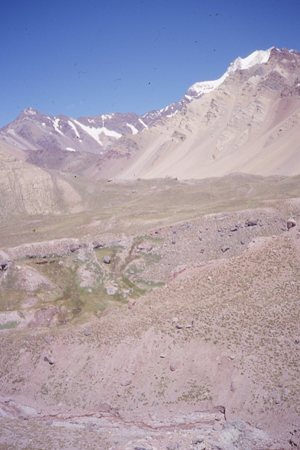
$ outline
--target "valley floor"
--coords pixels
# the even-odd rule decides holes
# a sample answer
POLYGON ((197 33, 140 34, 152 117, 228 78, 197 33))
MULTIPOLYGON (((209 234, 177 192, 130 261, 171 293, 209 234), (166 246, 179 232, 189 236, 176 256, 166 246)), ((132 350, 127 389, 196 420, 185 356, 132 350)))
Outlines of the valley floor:
MULTIPOLYGON (((0 274, 0 449, 89 449, 118 450, 291 449, 300 447, 300 387, 299 383, 300 313, 300 193, 291 180, 284 182, 293 188, 280 195, 267 189, 268 179, 259 179, 265 185, 265 195, 255 183, 249 194, 249 187, 227 198, 211 194, 211 204, 198 186, 186 196, 178 185, 156 188, 138 192, 131 228, 122 208, 115 208, 115 223, 88 216, 90 223, 79 223, 64 235, 57 231, 45 221, 34 236, 42 236, 49 226, 49 239, 29 239, 24 227, 20 237, 13 226, 8 233, 7 245, 2 246, 9 265, 0 274), (168 196, 172 199, 173 213, 165 216, 159 209, 168 196), (288 231, 287 218, 294 217, 296 225, 288 231), (151 202, 152 217, 144 218, 151 202), (151 192, 158 190, 155 206, 151 192)), ((28 231, 36 219, 27 218, 28 231)), ((214 188, 225 181, 215 180, 214 188)))

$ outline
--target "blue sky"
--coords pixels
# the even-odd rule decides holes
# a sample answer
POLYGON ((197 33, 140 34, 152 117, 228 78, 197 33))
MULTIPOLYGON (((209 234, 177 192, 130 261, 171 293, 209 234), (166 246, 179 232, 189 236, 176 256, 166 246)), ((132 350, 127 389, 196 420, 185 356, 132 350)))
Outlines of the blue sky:
POLYGON ((133 111, 139 113, 162 107, 179 99, 190 85, 197 81, 215 79, 223 73, 230 62, 238 56, 246 56, 256 49, 265 49, 273 46, 300 49, 300 0, 106 0, 16 0, 12 2, 2 2, 0 21, 0 50, 1 58, 0 81, 0 127, 14 119, 22 109, 30 106, 50 114, 64 114, 76 117, 116 111, 133 111))

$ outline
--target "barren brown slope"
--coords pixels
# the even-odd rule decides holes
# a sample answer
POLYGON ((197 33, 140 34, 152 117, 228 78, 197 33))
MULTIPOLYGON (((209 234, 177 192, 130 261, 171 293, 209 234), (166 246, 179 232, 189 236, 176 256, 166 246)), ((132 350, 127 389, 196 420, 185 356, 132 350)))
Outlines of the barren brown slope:
POLYGON ((25 156, 21 151, 0 141, 0 216, 2 220, 21 215, 27 216, 41 215, 65 212, 77 212, 82 210, 82 200, 80 196, 76 191, 62 176, 56 175, 25 162, 25 156))
POLYGON ((117 154, 113 155, 111 160, 107 160, 102 169, 102 173, 107 173, 123 178, 151 178, 169 176, 185 179, 190 178, 203 178, 211 176, 220 176, 237 171, 262 175, 277 174, 292 175, 300 172, 299 130, 300 120, 300 88, 298 79, 300 78, 300 55, 287 52, 273 51, 269 63, 256 65, 249 69, 234 72, 215 90, 192 101, 172 117, 165 119, 164 123, 151 128, 131 137, 132 151, 122 156, 122 139, 115 148, 120 157, 116 164, 117 154))
MULTIPOLYGON (((31 234, 19 236, 12 249, 7 242, 17 238, 0 230, 9 263, 7 269, 0 272, 0 328, 1 338, 0 361, 0 447, 43 449, 99 448, 105 450, 167 449, 280 450, 299 446, 299 291, 300 267, 298 226, 287 232, 287 219, 291 214, 299 224, 299 178, 240 176, 230 176, 220 179, 180 182, 173 180, 103 183, 107 187, 101 196, 110 209, 97 212, 92 221, 75 227, 60 216, 60 226, 75 238, 33 243, 31 234), (111 264, 104 264, 103 255, 111 255, 111 264), (129 216, 124 215, 124 203, 129 207, 129 216), (252 205, 260 205, 259 209, 246 209, 252 205)), ((45 222, 38 225, 45 228, 48 238, 58 233, 45 222)), ((33 234, 39 242, 45 231, 33 234)))
MULTIPOLYGON (((79 431, 83 434, 77 448, 93 448, 94 438, 98 436, 99 448, 116 450, 141 448, 152 449, 165 449, 177 443, 180 448, 198 449, 196 442, 205 442, 208 449, 286 449, 299 446, 299 361, 298 356, 299 338, 299 234, 295 231, 259 240, 237 257, 213 261, 205 266, 188 269, 165 287, 140 300, 129 308, 114 309, 90 324, 88 328, 67 326, 56 329, 36 329, 32 332, 3 331, 1 351, 1 395, 0 410, 3 416, 0 443, 11 444, 16 439, 18 449, 28 445, 31 436, 45 448, 52 448, 45 436, 56 435, 58 426, 62 431, 55 441, 61 441, 61 448, 70 448, 71 432, 79 431), (27 418, 26 425, 22 425, 21 418, 27 418)), ((32 448, 40 448, 32 442, 32 448)))

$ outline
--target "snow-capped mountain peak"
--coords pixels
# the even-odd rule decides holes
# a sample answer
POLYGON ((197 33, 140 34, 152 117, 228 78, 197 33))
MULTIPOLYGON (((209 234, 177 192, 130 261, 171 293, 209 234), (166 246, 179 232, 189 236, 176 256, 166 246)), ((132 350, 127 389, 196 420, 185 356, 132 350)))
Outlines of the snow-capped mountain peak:
POLYGON ((263 64, 268 62, 270 57, 271 52, 274 47, 267 50, 257 50, 253 52, 245 58, 238 57, 231 63, 224 74, 219 78, 215 80, 198 82, 194 84, 189 88, 185 97, 187 100, 191 100, 196 97, 197 98, 218 88, 225 80, 229 75, 238 70, 246 70, 257 64, 263 64))
POLYGON ((31 107, 29 107, 23 110, 23 114, 29 116, 34 116, 40 113, 35 109, 31 107))
POLYGON ((209 81, 197 82, 191 86, 188 90, 186 95, 185 96, 186 99, 191 100, 194 98, 210 92, 214 90, 224 82, 228 75, 226 72, 224 75, 219 78, 218 79, 209 81))
MULTIPOLYGON (((9 145, 13 145, 25 151, 39 151, 43 155, 47 154, 52 155, 57 151, 95 154, 104 156, 112 151, 117 152, 121 147, 124 154, 129 154, 137 145, 133 136, 158 126, 163 126, 171 121, 178 122, 178 117, 189 109, 189 104, 195 100, 218 89, 225 81, 224 90, 233 86, 238 86, 255 75, 255 80, 252 84, 261 83, 263 88, 279 90, 282 96, 293 95, 300 95, 299 86, 299 81, 296 70, 300 64, 300 53, 294 50, 282 49, 273 47, 267 50, 256 50, 244 58, 239 57, 232 62, 222 76, 215 80, 198 82, 193 84, 182 99, 160 109, 148 112, 140 116, 134 113, 110 113, 94 116, 74 118, 61 115, 53 116, 45 114, 31 107, 26 109, 11 123, 0 130, 0 139, 4 139, 9 145)), ((209 111, 209 115, 214 115, 216 111, 209 111)))
POLYGON ((229 66, 226 72, 228 74, 229 74, 238 70, 246 70, 252 67, 257 64, 263 64, 268 62, 270 57, 271 51, 273 47, 267 50, 257 50, 251 53, 251 54, 244 58, 239 57, 232 62, 229 66))

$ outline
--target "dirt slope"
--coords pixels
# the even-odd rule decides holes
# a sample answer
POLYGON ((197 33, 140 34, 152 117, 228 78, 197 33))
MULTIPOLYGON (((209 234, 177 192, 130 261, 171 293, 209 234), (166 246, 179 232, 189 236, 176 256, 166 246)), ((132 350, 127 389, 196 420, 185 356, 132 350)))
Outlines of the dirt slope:
POLYGON ((124 163, 124 169, 119 176, 123 178, 151 178, 171 176, 183 179, 194 178, 204 178, 212 176, 220 176, 237 171, 247 173, 265 175, 275 174, 292 175, 300 172, 299 147, 300 99, 282 98, 278 99, 277 93, 269 92, 261 93, 259 98, 254 98, 255 94, 251 86, 243 96, 243 86, 235 86, 231 89, 229 87, 216 93, 208 94, 188 105, 185 113, 179 113, 164 126, 157 126, 154 130, 145 131, 136 138, 139 150, 132 159, 124 163))
MULTIPOLYGON (((26 329, 2 331, 1 360, 1 424, 0 443, 9 447, 14 440, 19 448, 30 446, 36 448, 95 448, 120 450, 153 449, 285 449, 298 447, 300 429, 299 364, 298 351, 299 344, 300 236, 297 226, 288 232, 278 211, 264 209, 205 217, 201 220, 153 230, 148 241, 137 242, 132 257, 138 259, 151 253, 149 242, 160 252, 160 259, 152 262, 147 276, 162 273, 167 284, 120 307, 112 307, 88 322, 46 327, 34 326, 26 329), (192 262, 185 258, 194 249, 197 256, 196 240, 204 251, 192 262), (246 221, 251 217, 260 217, 257 223, 246 221), (230 241, 229 249, 221 249, 230 241)), ((287 206, 298 222, 299 213, 297 200, 287 206)), ((78 249, 78 258, 82 261, 82 254, 78 249)))
POLYGON ((68 212, 78 212, 82 210, 82 200, 78 192, 60 175, 56 175, 25 162, 25 157, 23 153, 14 148, 8 146, 0 141, 0 217, 5 220, 13 216, 23 215, 35 216, 33 215, 57 214, 63 211, 68 212))
POLYGON ((104 159, 100 168, 100 174, 125 178, 152 178, 170 176, 183 179, 219 176, 238 171, 246 173, 266 175, 274 174, 293 175, 300 172, 299 147, 300 98, 300 58, 299 53, 292 53, 287 50, 272 49, 269 61, 265 64, 257 64, 250 68, 232 72, 219 87, 194 99, 178 111, 154 126, 128 138, 125 145, 121 139, 114 147, 114 151, 104 159))

